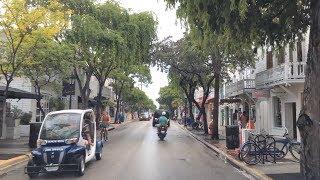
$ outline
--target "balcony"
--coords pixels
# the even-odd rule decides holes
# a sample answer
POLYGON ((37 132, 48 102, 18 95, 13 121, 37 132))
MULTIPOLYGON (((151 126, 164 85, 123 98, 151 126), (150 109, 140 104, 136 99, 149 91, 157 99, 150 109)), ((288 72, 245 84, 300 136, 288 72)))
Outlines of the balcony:
POLYGON ((287 62, 285 63, 280 65, 276 67, 260 72, 256 74, 256 80, 255 85, 256 83, 256 88, 259 89, 270 88, 277 85, 295 83, 303 83, 305 80, 305 71, 306 63, 304 62, 287 62))
POLYGON ((236 96, 242 94, 246 92, 251 92, 255 87, 255 80, 253 79, 245 79, 238 81, 234 83, 227 83, 225 87, 225 98, 228 98, 236 96))

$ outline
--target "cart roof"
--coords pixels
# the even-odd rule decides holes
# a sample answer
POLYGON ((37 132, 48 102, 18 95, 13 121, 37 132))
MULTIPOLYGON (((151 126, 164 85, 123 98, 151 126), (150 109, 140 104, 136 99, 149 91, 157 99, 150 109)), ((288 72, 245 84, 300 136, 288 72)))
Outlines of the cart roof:
POLYGON ((75 113, 80 114, 88 112, 92 112, 94 110, 90 109, 83 110, 79 109, 72 109, 68 110, 63 110, 50 112, 49 114, 55 114, 70 113, 75 113))

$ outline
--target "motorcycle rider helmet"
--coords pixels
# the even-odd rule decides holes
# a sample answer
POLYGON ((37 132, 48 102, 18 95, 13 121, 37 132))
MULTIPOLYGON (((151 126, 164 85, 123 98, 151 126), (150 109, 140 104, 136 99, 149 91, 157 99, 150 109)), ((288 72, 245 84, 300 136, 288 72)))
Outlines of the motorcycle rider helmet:
POLYGON ((164 112, 163 110, 162 115, 165 116, 166 114, 165 110, 164 112))

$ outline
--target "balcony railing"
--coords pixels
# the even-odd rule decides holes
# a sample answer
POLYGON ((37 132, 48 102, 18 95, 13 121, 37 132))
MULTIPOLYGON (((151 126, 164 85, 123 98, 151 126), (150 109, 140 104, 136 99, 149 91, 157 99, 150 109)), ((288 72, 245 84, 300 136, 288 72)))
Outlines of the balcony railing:
POLYGON ((256 88, 260 89, 263 88, 269 88, 273 86, 282 84, 291 83, 295 83, 304 82, 305 78, 305 62, 287 62, 285 63, 280 65, 276 67, 260 72, 256 74, 256 88))
POLYGON ((255 88, 255 80, 253 79, 243 79, 245 80, 241 80, 234 83, 230 83, 226 84, 225 91, 225 97, 227 98, 236 96, 241 94, 245 92, 248 92, 255 88))

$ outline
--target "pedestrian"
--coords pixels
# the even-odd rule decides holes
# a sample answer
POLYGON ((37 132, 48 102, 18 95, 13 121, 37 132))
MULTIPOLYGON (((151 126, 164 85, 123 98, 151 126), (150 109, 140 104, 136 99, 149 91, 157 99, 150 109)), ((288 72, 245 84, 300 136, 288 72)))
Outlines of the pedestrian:
POLYGON ((246 111, 243 111, 240 117, 241 125, 242 128, 246 128, 248 121, 248 116, 246 111))
POLYGON ((105 128, 106 132, 105 130, 106 136, 107 141, 108 139, 108 127, 110 126, 111 118, 109 114, 105 109, 106 108, 102 108, 101 116, 102 124, 101 126, 103 127, 101 128, 105 128))

